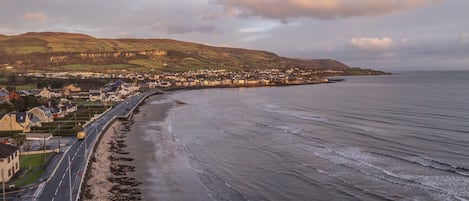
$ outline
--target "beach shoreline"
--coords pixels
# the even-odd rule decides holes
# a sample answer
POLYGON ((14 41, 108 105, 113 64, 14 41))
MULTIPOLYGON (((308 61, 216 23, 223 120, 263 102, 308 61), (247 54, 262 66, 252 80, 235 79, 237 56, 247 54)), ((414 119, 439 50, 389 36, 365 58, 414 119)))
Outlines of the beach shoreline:
MULTIPOLYGON (((144 168, 138 163, 146 160, 141 152, 152 153, 153 147, 142 140, 142 136, 138 136, 135 132, 131 132, 131 129, 139 129, 133 125, 146 115, 145 109, 152 101, 164 99, 167 96, 161 95, 148 97, 143 104, 136 108, 131 120, 116 120, 108 127, 100 138, 90 162, 89 170, 86 177, 83 198, 85 200, 120 200, 124 199, 131 200, 143 200, 143 194, 141 189, 144 177, 140 176, 146 174, 140 173, 144 168), (137 168, 140 172, 136 171, 137 168)), ((156 118, 158 122, 162 121, 166 118, 166 114, 172 106, 175 100, 171 100, 169 104, 164 104, 160 107, 162 111, 158 114, 152 114, 152 118, 156 118)))

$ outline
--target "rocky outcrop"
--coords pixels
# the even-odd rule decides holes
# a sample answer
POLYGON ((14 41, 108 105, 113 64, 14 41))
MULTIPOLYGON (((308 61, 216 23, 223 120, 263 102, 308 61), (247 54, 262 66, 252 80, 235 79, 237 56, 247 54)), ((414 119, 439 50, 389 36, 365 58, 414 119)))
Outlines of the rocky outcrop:
POLYGON ((140 56, 151 57, 160 56, 164 56, 168 53, 166 51, 156 50, 146 50, 144 51, 121 52, 120 51, 114 52, 89 52, 79 53, 80 58, 93 58, 91 59, 98 58, 116 58, 121 57, 130 58, 140 56))

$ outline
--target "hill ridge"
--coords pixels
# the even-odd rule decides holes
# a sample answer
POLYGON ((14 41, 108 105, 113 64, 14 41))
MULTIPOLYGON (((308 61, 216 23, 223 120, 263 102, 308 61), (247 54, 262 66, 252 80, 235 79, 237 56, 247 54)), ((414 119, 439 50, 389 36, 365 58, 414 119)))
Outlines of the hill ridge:
POLYGON ((347 69, 347 65, 333 59, 303 59, 282 57, 274 53, 263 50, 258 50, 230 47, 219 47, 192 42, 188 42, 171 39, 136 39, 122 38, 118 39, 100 38, 78 33, 54 32, 30 32, 22 34, 0 37, 0 63, 11 65, 28 70, 83 70, 78 66, 90 66, 96 69, 112 71, 113 70, 158 71, 167 72, 207 69, 226 69, 235 71, 268 68, 281 68, 334 69, 347 69))

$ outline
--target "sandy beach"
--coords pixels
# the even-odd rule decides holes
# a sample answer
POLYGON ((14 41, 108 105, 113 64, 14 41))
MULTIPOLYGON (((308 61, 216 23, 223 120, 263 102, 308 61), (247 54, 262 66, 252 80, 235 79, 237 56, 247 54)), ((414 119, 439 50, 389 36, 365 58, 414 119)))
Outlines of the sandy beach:
MULTIPOLYGON (((147 112, 139 112, 139 110, 147 110, 152 101, 160 101, 165 98, 162 96, 153 96, 148 99, 144 105, 134 111, 135 115, 132 120, 126 121, 116 120, 105 132, 96 147, 94 157, 92 157, 89 172, 86 181, 83 199, 88 201, 101 200, 144 200, 141 188, 145 179, 141 177, 144 168, 141 163, 148 159, 144 153, 153 153, 153 145, 141 139, 140 132, 130 132, 132 127, 139 127, 134 124, 149 116, 147 112)), ((158 122, 163 121, 166 116, 167 111, 172 107, 172 100, 150 115, 152 119, 158 122)))
POLYGON ((135 167, 131 164, 134 159, 129 157, 129 153, 126 149, 125 140, 126 136, 125 134, 132 122, 130 121, 115 121, 105 132, 96 149, 92 162, 84 193, 84 200, 94 201, 95 200, 142 200, 138 187, 141 183, 136 180, 133 174, 135 167))

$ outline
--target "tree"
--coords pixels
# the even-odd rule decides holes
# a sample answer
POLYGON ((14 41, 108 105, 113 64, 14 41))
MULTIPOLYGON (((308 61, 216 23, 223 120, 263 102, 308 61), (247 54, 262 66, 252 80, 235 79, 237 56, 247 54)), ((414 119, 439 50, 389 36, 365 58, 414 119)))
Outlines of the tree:
POLYGON ((0 113, 4 113, 2 114, 8 113, 14 111, 15 111, 15 109, 14 105, 10 104, 12 103, 6 102, 2 102, 4 103, 0 103, 0 113))
POLYGON ((33 96, 24 96, 26 97, 21 97, 25 99, 26 105, 26 110, 28 110, 34 107, 40 106, 41 104, 38 99, 37 97, 33 96))
POLYGON ((60 102, 60 98, 54 97, 56 98, 51 98, 50 101, 51 105, 58 105, 60 102))
POLYGON ((10 101, 13 104, 17 111, 23 112, 26 111, 27 107, 26 101, 24 97, 20 97, 19 99, 15 100, 14 99, 10 101))
POLYGON ((34 82, 34 79, 32 77, 28 76, 26 76, 25 79, 25 84, 30 84, 34 82))
POLYGON ((10 74, 9 76, 8 74, 7 80, 9 84, 15 84, 17 80, 17 79, 16 75, 12 74, 10 74))
POLYGON ((24 134, 16 133, 12 135, 12 137, 16 146, 19 146, 23 144, 26 140, 26 136, 24 134))
POLYGON ((16 91, 16 90, 15 86, 8 85, 6 88, 6 90, 8 90, 10 92, 16 91))

